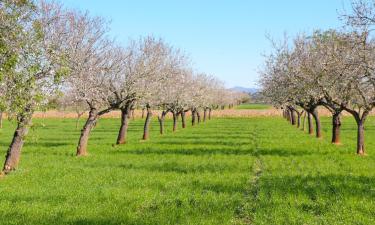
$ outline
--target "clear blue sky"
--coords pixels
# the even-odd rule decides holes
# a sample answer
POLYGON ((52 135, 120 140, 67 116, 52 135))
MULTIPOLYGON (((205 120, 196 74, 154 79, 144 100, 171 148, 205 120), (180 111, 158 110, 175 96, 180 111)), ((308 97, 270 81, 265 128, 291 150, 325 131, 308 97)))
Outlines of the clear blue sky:
POLYGON ((215 75, 226 83, 228 87, 236 86, 255 87, 258 79, 257 71, 263 61, 262 54, 270 51, 269 41, 265 38, 265 34, 269 34, 275 39, 281 39, 286 31, 290 36, 300 31, 308 32, 316 28, 324 29, 341 27, 341 23, 338 18, 338 13, 345 9, 350 10, 350 0, 205 0, 105 0, 61 0, 66 6, 83 10, 87 10, 93 15, 103 16, 111 21, 111 33, 119 41, 125 44, 129 39, 151 34, 164 39, 171 44, 186 51, 192 59, 195 68, 199 71, 215 75))

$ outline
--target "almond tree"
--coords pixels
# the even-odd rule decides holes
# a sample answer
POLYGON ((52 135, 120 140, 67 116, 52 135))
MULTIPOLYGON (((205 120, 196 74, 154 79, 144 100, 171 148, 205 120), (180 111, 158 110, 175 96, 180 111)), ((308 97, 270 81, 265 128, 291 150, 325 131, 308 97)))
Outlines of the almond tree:
POLYGON ((140 100, 141 104, 144 105, 147 111, 144 127, 143 140, 147 140, 149 137, 149 130, 151 119, 152 113, 152 109, 159 106, 163 104, 162 98, 159 97, 163 95, 164 85, 168 80, 173 79, 173 77, 178 71, 181 61, 181 56, 178 50, 176 53, 173 48, 161 40, 152 39, 148 39, 146 43, 143 47, 143 51, 146 53, 145 68, 147 76, 142 82, 140 89, 143 90, 142 96, 140 100))
POLYGON ((352 5, 353 12, 349 15, 344 15, 343 18, 346 19, 346 23, 351 31, 350 39, 351 45, 351 57, 347 60, 346 65, 350 66, 350 70, 345 74, 346 82, 342 91, 341 106, 355 118, 357 125, 357 154, 361 155, 365 155, 364 136, 364 124, 368 115, 375 105, 375 45, 373 36, 371 33, 375 24, 375 1, 367 1, 359 0, 353 2, 352 5))
POLYGON ((121 104, 116 97, 114 93, 115 90, 113 84, 117 82, 117 76, 123 72, 123 63, 126 57, 124 50, 106 38, 108 28, 105 21, 99 17, 90 17, 87 13, 73 12, 69 12, 69 23, 72 28, 67 39, 69 44, 68 58, 68 62, 70 70, 70 75, 66 82, 65 91, 72 95, 76 102, 85 102, 89 110, 89 115, 83 128, 82 129, 77 148, 77 156, 82 156, 87 155, 87 145, 90 133, 99 118, 103 115, 117 108, 121 104))
POLYGON ((32 116, 35 110, 42 107, 47 103, 47 99, 56 89, 56 84, 60 83, 62 77, 67 74, 67 68, 65 65, 65 47, 64 43, 66 35, 66 21, 65 12, 60 5, 52 3, 41 2, 37 5, 27 1, 6 1, 1 4, 1 11, 9 11, 18 10, 19 5, 26 6, 21 8, 29 15, 25 18, 17 18, 15 45, 10 46, 12 54, 11 67, 8 67, 2 81, 5 85, 6 89, 4 97, 8 115, 16 120, 17 126, 11 143, 8 149, 3 169, 3 172, 7 173, 13 170, 17 167, 25 137, 28 131, 32 116))

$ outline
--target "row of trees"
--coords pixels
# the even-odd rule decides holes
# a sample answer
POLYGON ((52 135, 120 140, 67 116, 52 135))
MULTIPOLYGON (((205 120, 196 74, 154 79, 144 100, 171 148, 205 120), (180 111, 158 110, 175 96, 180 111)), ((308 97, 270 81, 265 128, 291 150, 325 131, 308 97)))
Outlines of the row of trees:
POLYGON ((307 113, 310 132, 312 125, 312 116, 315 121, 316 137, 321 138, 321 126, 317 108, 322 105, 332 113, 332 143, 338 144, 340 140, 340 130, 341 122, 340 117, 343 111, 350 113, 354 118, 357 124, 357 154, 361 155, 365 154, 364 135, 364 126, 366 118, 375 105, 375 40, 371 34, 372 27, 375 23, 374 3, 366 1, 357 1, 352 3, 353 13, 341 16, 345 22, 345 26, 342 30, 314 31, 311 35, 302 34, 298 35, 292 41, 286 40, 281 44, 274 44, 275 52, 267 57, 265 67, 261 74, 261 83, 263 87, 263 94, 276 106, 284 109, 284 117, 299 125, 301 116, 303 112, 307 113))
POLYGON ((29 0, 1 0, 0 5, 0 109, 17 122, 17 127, 7 153, 3 169, 4 174, 16 169, 19 160, 24 139, 27 134, 34 111, 43 109, 54 96, 58 96, 71 106, 79 106, 90 112, 81 133, 77 148, 77 156, 87 155, 87 145, 91 131, 100 117, 113 110, 121 110, 121 121, 116 144, 125 144, 130 114, 135 108, 144 108, 147 112, 145 121, 143 139, 148 139, 151 117, 155 109, 161 112, 158 117, 160 124, 160 132, 164 133, 164 120, 168 112, 172 114, 174 123, 173 130, 177 130, 177 117, 181 115, 182 127, 186 126, 186 112, 191 111, 193 125, 201 120, 201 112, 203 112, 203 120, 211 117, 211 110, 221 106, 234 104, 242 95, 225 89, 223 83, 212 76, 196 72, 192 69, 187 56, 180 50, 173 47, 162 40, 152 37, 141 38, 131 41, 124 47, 108 37, 108 24, 103 18, 91 16, 87 13, 67 9, 55 2, 44 1, 36 2, 29 0))

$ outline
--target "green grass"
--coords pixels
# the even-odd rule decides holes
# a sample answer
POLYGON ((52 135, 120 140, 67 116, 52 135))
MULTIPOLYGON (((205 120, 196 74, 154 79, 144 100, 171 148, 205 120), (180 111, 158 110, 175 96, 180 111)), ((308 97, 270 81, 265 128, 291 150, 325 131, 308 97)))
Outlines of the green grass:
MULTIPOLYGON (((35 126, 27 140, 18 170, 0 180, 0 224, 179 224, 360 224, 375 224, 375 132, 375 118, 368 118, 366 130, 367 157, 355 156, 355 122, 350 118, 345 118, 342 133, 343 146, 334 146, 329 143, 329 118, 323 118, 324 139, 318 140, 296 129, 280 118, 224 118, 215 119, 195 127, 190 127, 171 134, 171 121, 167 121, 167 134, 161 137, 158 133, 157 121, 153 121, 150 141, 139 142, 142 132, 142 120, 131 121, 129 129, 129 143, 123 146, 111 147, 116 138, 119 121, 114 119, 101 119, 94 131, 89 143, 90 156, 77 159, 74 155, 79 132, 74 129, 74 120, 34 120, 35 126)), ((6 121, 1 132, 0 143, 3 155, 11 138, 13 125, 6 121)))
POLYGON ((235 109, 239 109, 240 110, 245 109, 250 110, 248 109, 253 110, 257 110, 270 109, 272 106, 265 104, 252 103, 250 104, 242 104, 235 107, 235 109))

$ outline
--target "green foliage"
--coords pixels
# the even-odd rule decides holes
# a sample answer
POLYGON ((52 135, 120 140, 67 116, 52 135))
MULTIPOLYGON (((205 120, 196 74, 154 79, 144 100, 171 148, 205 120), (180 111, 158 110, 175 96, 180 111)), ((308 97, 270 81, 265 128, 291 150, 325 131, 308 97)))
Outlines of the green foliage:
MULTIPOLYGON (((75 129, 75 119, 36 119, 33 124, 45 124, 30 131, 38 139, 26 141, 20 166, 17 171, 0 180, 0 218, 0 224, 180 224, 347 224, 374 224, 375 198, 375 142, 374 117, 367 120, 366 139, 368 157, 355 156, 355 122, 350 118, 344 118, 342 134, 343 145, 336 146, 329 144, 330 118, 323 118, 325 139, 319 140, 293 127, 281 118, 232 118, 214 119, 204 124, 171 133, 171 121, 166 121, 167 134, 160 137, 156 120, 152 121, 151 141, 141 142, 143 120, 131 121, 129 129, 129 143, 123 146, 111 147, 116 138, 119 123, 118 119, 101 119, 94 131, 89 143, 90 156, 81 158, 74 157, 79 131, 75 129)), ((6 146, 11 138, 14 125, 6 121, 1 136, 2 154, 5 154, 6 146)))

